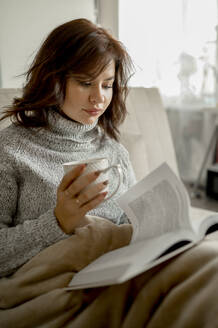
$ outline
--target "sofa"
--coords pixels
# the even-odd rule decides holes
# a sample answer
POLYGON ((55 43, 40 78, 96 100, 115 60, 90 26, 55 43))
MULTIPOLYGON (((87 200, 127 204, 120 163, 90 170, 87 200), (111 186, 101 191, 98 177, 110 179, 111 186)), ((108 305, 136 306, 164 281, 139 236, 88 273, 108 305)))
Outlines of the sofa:
MULTIPOLYGON (((103 253, 127 245, 131 237, 131 231, 129 225, 117 226, 93 217, 88 226, 77 230, 74 235, 65 240, 51 246, 44 250, 23 266, 13 276, 0 279, 0 326, 5 328, 14 327, 83 328, 88 327, 121 328, 160 328, 165 327, 174 328, 213 328, 218 327, 218 238, 216 233, 202 243, 178 256, 122 284, 99 288, 69 291, 65 288, 75 273, 103 253)), ((165 161, 179 177, 174 148, 166 113, 162 103, 159 91, 155 88, 131 88, 127 101, 128 115, 121 127, 121 141, 128 149, 136 176, 139 180, 165 161)), ((22 90, 16 89, 0 89, 0 108, 11 102, 13 97, 19 95, 22 90)), ((11 122, 7 121, 1 123, 0 129, 6 126, 11 122)))

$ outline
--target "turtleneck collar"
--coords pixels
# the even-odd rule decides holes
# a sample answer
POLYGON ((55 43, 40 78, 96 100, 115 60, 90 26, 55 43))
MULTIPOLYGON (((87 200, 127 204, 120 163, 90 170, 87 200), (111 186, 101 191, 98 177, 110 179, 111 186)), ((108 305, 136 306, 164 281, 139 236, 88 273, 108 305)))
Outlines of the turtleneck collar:
POLYGON ((97 120, 92 124, 88 125, 77 122, 67 118, 67 117, 62 116, 58 111, 50 110, 48 113, 48 120, 50 128, 51 131, 55 133, 60 134, 64 137, 73 137, 79 140, 82 138, 90 136, 97 131, 97 125, 98 121, 97 120))
POLYGON ((42 135, 44 139, 47 139, 51 148, 55 148, 60 145, 64 143, 65 147, 72 147, 73 142, 74 148, 87 149, 87 148, 91 149, 96 147, 96 143, 99 138, 102 134, 100 127, 97 126, 98 121, 90 125, 85 125, 69 119, 63 116, 58 112, 51 109, 48 113, 48 117, 49 129, 41 129, 38 133, 42 135))

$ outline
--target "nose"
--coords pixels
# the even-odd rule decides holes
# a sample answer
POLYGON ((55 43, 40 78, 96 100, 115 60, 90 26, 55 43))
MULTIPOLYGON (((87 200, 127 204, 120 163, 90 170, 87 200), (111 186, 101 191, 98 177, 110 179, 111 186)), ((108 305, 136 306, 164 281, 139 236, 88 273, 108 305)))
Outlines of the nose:
POLYGON ((98 104, 103 103, 105 98, 104 96, 104 92, 101 87, 94 87, 91 91, 89 98, 89 101, 93 104, 98 104))

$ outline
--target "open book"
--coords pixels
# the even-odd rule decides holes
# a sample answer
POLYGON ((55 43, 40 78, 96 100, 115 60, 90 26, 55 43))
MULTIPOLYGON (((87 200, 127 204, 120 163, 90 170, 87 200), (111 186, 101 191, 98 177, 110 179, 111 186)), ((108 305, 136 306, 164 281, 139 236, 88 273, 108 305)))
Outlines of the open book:
POLYGON ((127 246, 114 250, 103 255, 91 263, 75 275, 67 288, 72 289, 86 288, 110 285, 124 282, 149 269, 167 260, 191 247, 204 238, 206 234, 218 229, 218 213, 207 211, 190 207, 190 201, 186 190, 183 184, 165 162, 163 164, 139 182, 137 183, 118 199, 118 203, 127 215, 133 226, 133 233, 131 243, 127 246))

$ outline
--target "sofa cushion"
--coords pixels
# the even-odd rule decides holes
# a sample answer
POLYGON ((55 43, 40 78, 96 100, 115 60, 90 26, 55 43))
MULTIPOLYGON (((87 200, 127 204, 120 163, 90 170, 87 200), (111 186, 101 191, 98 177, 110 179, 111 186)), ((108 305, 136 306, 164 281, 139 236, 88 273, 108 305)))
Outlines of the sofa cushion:
POLYGON ((148 165, 146 156, 146 152, 145 145, 143 141, 143 136, 140 134, 135 134, 131 132, 123 132, 122 135, 121 139, 121 143, 125 146, 129 153, 130 159, 131 162, 136 176, 136 179, 139 180, 145 175, 145 172, 148 172, 148 165))
POLYGON ((138 180, 141 179, 164 162, 167 162, 174 172, 179 176, 177 164, 171 133, 165 108, 164 108, 158 89, 156 88, 132 87, 128 95, 126 104, 127 104, 128 115, 120 128, 121 132, 121 143, 128 149, 135 173, 138 180))

